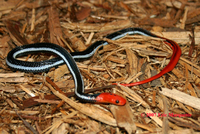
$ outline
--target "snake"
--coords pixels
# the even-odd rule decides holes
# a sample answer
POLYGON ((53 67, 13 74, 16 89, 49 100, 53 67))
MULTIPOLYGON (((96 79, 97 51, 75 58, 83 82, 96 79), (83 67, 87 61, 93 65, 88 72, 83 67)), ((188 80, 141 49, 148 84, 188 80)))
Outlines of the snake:
MULTIPOLYGON (((104 103, 108 104, 121 105, 121 106, 126 104, 126 99, 116 94, 106 92, 94 94, 88 94, 84 93, 84 82, 82 76, 78 67, 75 61, 77 59, 85 59, 89 58, 94 55, 95 52, 102 47, 108 44, 108 42, 104 40, 99 40, 89 46, 86 50, 79 52, 73 52, 69 53, 66 49, 56 44, 50 43, 38 43, 28 44, 16 47, 9 52, 6 58, 6 64, 12 69, 21 71, 25 72, 29 72, 36 73, 49 71, 53 67, 58 67, 59 65, 66 64, 73 77, 75 86, 75 94, 77 99, 83 102, 90 103, 104 103), (58 56, 58 57, 47 60, 36 62, 32 62, 19 60, 16 58, 30 54, 37 53, 39 52, 52 53, 58 56)), ((164 41, 173 51, 169 64, 162 70, 156 75, 145 80, 137 82, 126 84, 120 84, 126 86, 133 86, 143 84, 151 81, 156 79, 169 72, 175 67, 181 55, 181 50, 178 44, 175 42, 166 38, 158 36, 148 31, 141 28, 135 28, 129 27, 131 28, 126 28, 113 33, 106 36, 105 38, 112 40, 116 40, 123 37, 127 35, 132 35, 137 34, 152 37, 164 39, 164 41)), ((115 85, 118 83, 113 83, 111 84, 115 85)))

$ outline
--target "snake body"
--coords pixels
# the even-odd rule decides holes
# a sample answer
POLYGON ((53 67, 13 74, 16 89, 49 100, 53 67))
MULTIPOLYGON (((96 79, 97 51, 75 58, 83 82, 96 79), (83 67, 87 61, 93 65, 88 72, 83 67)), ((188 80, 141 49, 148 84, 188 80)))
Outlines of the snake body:
MULTIPOLYGON (((70 53, 63 48, 55 44, 49 43, 38 43, 19 46, 10 51, 7 56, 6 61, 7 65, 12 68, 16 70, 18 70, 26 72, 31 72, 35 73, 48 71, 51 68, 65 63, 68 67, 74 79, 75 87, 75 93, 78 99, 85 102, 96 103, 109 103, 117 105, 124 105, 127 101, 122 97, 118 95, 111 93, 86 94, 84 92, 84 83, 80 72, 75 61, 75 59, 83 59, 91 57, 96 51, 99 48, 108 44, 106 41, 101 40, 94 43, 89 47, 85 50, 81 52, 74 52, 70 53), (16 58, 20 56, 26 55, 31 53, 35 53, 38 52, 49 52, 57 55, 59 57, 48 60, 37 62, 32 62, 17 60, 16 58)), ((131 86, 143 84, 151 81, 160 77, 164 74, 170 71, 174 68, 177 63, 179 59, 181 54, 181 50, 179 46, 176 42, 170 40, 156 35, 150 32, 140 28, 128 28, 118 31, 106 36, 106 38, 113 40, 115 40, 123 37, 128 34, 129 35, 138 34, 152 37, 165 39, 165 43, 171 47, 173 51, 170 62, 169 63, 161 72, 154 76, 146 80, 134 83, 127 84, 123 84, 121 85, 127 86, 131 86)))

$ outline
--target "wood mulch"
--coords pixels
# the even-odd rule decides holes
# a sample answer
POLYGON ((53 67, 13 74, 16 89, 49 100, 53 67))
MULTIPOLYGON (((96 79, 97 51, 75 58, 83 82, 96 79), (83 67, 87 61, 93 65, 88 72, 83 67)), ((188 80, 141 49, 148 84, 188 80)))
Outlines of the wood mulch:
MULTIPOLYGON (((200 1, 174 0, 126 0, 122 1, 114 0, 42 0, 0 0, 0 7, 0 100, 0 133, 5 134, 19 134, 32 133, 36 134, 49 133, 56 134, 75 133, 122 134, 140 133, 143 134, 149 133, 182 134, 196 134, 200 132, 200 63, 199 59, 200 29, 199 23, 200 19, 200 1), (120 95, 127 99, 126 106, 120 106, 101 104, 91 104, 79 102, 74 96, 74 81, 71 74, 66 65, 62 65, 47 72, 37 73, 26 73, 10 69, 6 64, 6 59, 8 52, 17 46, 34 43, 43 42, 49 42, 57 44, 67 49, 69 52, 82 51, 98 40, 106 40, 109 44, 96 52, 90 59, 84 60, 80 60, 76 62, 84 79, 85 91, 89 93, 112 92, 120 95), (128 35, 115 41, 107 40, 105 36, 114 32, 129 27, 140 27, 150 31, 155 34, 173 40, 178 43, 182 50, 182 54, 178 63, 174 69, 160 78, 151 82, 142 85, 130 87, 118 86, 110 85, 113 83, 130 83, 147 79, 161 71, 169 62, 172 51, 161 39, 146 37, 138 35, 128 35)), ((55 55, 40 53, 38 54, 31 54, 19 58, 20 60, 39 61, 55 57, 55 55)))

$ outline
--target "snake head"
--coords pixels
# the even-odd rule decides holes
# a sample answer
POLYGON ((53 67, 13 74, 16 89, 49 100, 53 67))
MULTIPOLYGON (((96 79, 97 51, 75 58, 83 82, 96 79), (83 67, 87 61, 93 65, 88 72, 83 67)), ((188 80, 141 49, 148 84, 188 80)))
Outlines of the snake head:
POLYGON ((126 104, 126 100, 122 97, 118 95, 111 93, 102 93, 98 95, 95 100, 96 100, 97 103, 108 103, 116 105, 121 105, 121 106, 126 104))

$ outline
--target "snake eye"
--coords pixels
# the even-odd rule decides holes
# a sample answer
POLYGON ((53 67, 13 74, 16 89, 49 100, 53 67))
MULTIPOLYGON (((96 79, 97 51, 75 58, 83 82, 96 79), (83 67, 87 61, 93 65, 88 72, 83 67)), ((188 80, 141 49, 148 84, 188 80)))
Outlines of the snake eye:
POLYGON ((114 101, 118 104, 119 102, 119 100, 114 101))

